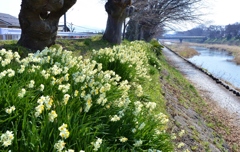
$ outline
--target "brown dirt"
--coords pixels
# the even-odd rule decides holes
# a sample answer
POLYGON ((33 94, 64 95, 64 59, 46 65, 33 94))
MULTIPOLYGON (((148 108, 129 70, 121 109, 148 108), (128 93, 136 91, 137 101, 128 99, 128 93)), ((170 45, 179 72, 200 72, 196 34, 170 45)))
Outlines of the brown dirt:
POLYGON ((179 101, 178 96, 180 93, 166 82, 165 83, 164 79, 160 81, 162 82, 166 101, 167 101, 167 110, 170 115, 170 117, 172 124, 170 124, 170 128, 171 128, 170 132, 178 134, 181 130, 185 130, 185 134, 181 137, 179 137, 175 140, 176 148, 180 141, 181 142, 185 143, 185 146, 179 149, 174 150, 177 152, 181 152, 187 149, 190 151, 199 152, 203 152, 207 151, 214 152, 219 152, 224 150, 226 151, 230 151, 230 149, 227 143, 222 141, 220 146, 221 148, 217 147, 216 141, 217 142, 222 140, 220 135, 211 128, 206 125, 206 121, 202 115, 198 114, 195 110, 195 109, 194 105, 182 105, 179 101))
POLYGON ((217 133, 222 135, 225 140, 229 145, 231 149, 231 151, 236 151, 236 152, 240 151, 240 126, 235 122, 239 122, 239 121, 234 114, 231 114, 226 110, 222 108, 215 103, 215 101, 209 100, 209 96, 202 91, 199 91, 205 101, 206 101, 207 105, 208 108, 202 110, 202 114, 206 117, 211 121, 216 123, 217 124, 221 123, 222 124, 225 126, 215 126, 214 129, 217 133))

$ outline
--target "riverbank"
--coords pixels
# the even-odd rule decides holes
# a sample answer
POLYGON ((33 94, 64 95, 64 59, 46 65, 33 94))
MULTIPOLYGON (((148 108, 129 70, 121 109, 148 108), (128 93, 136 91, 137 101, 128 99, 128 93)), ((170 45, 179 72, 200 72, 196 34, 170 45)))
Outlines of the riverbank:
MULTIPOLYGON (((200 106, 200 101, 195 100, 191 102, 184 103, 188 108, 184 110, 182 109, 176 111, 188 111, 191 107, 201 115, 196 118, 203 118, 207 122, 207 126, 213 128, 217 132, 216 136, 222 137, 230 146, 230 150, 226 151, 234 151, 238 152, 240 144, 240 128, 238 124, 240 115, 235 113, 240 110, 233 108, 240 107, 232 103, 239 104, 239 99, 220 85, 218 84, 209 77, 191 65, 186 61, 168 50, 169 49, 164 49, 163 54, 167 59, 169 64, 173 66, 178 70, 193 84, 197 91, 204 100, 205 105, 200 106)), ((183 122, 189 121, 192 123, 188 123, 184 126, 190 126, 194 121, 191 117, 192 114, 185 112, 185 119, 182 118, 178 119, 179 114, 173 114, 173 118, 175 118, 177 122, 183 120, 183 122)), ((173 92, 170 98, 174 98, 179 93, 173 92)), ((210 136, 206 133, 209 131, 202 131, 203 135, 210 136)), ((205 128, 201 125, 197 124, 199 129, 205 128)), ((212 137, 211 139, 217 140, 216 137, 212 137)), ((167 100, 171 100, 171 104, 175 103, 170 99, 167 100)), ((218 150, 216 150, 209 150, 214 152, 218 150)), ((196 132, 196 129, 191 130, 196 132)), ((180 125, 185 124, 181 122, 180 125)), ((171 92, 171 89, 167 91, 171 92)))
POLYGON ((180 45, 176 43, 167 44, 168 43, 164 44, 164 45, 168 47, 172 50, 173 50, 181 56, 185 58, 189 58, 199 54, 195 49, 191 48, 189 44, 187 43, 183 43, 185 44, 180 45))

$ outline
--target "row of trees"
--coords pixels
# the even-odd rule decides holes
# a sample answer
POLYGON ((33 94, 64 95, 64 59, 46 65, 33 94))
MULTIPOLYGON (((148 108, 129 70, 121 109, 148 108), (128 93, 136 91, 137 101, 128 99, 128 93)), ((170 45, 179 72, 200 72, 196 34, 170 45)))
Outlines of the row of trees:
POLYGON ((226 39, 236 38, 240 39, 240 23, 233 23, 235 24, 230 24, 222 26, 218 25, 214 25, 206 26, 202 25, 187 31, 182 32, 178 32, 177 35, 181 35, 196 36, 206 36, 212 39, 228 38, 226 39))
POLYGON ((173 28, 172 25, 179 24, 180 22, 191 21, 196 21, 200 17, 200 13, 196 11, 199 10, 201 5, 200 5, 202 1, 200 0, 134 0, 133 5, 137 8, 138 12, 131 16, 129 22, 128 21, 129 26, 127 27, 126 38, 130 40, 142 39, 148 41, 154 37, 155 37, 164 33, 164 29, 167 27, 169 28, 173 28))
MULTIPOLYGON (((196 12, 202 0, 107 0, 105 4, 105 9, 108 14, 106 29, 103 38, 112 43, 119 44, 121 43, 122 33, 122 25, 124 25, 124 35, 126 29, 126 38, 130 40, 144 40, 148 41, 154 37, 163 33, 165 27, 170 27, 174 24, 183 21, 195 21, 200 16, 196 12)), ((56 39, 58 25, 60 17, 70 9, 76 2, 76 0, 36 0, 32 1, 26 0, 22 0, 21 9, 19 14, 19 18, 22 34, 18 44, 19 44, 32 50, 40 50, 47 46, 50 46, 54 44, 56 39)))

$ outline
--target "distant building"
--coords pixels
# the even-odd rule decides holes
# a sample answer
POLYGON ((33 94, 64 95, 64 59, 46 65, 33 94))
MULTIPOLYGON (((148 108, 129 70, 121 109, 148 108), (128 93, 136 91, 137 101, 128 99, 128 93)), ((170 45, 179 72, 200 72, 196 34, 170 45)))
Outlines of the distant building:
POLYGON ((0 28, 20 28, 20 26, 18 18, 15 17, 11 15, 3 13, 0 13, 0 28))
POLYGON ((66 25, 66 31, 64 29, 64 25, 58 25, 58 32, 66 32, 70 32, 70 30, 66 25))

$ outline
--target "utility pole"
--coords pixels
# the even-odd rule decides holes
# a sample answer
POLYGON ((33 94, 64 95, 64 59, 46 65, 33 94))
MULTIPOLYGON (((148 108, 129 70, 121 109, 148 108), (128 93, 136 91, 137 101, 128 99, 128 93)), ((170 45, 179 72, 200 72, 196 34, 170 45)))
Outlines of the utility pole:
POLYGON ((66 13, 64 13, 64 29, 63 29, 65 33, 67 31, 66 18, 66 13))

